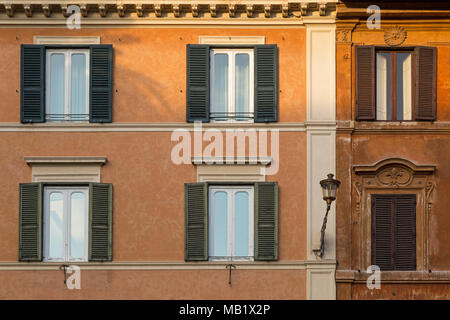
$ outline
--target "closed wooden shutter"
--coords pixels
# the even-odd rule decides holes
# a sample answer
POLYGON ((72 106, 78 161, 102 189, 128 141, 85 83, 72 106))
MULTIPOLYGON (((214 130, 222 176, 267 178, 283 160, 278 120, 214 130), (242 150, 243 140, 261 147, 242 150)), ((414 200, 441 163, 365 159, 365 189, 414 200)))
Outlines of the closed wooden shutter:
POLYGON ((275 182, 259 182, 255 184, 255 260, 278 260, 278 184, 275 182))
POLYGON ((379 266, 382 271, 395 270, 416 270, 416 196, 413 194, 404 194, 402 195, 372 195, 372 264, 379 266))
POLYGON ((104 123, 112 122, 112 72, 113 54, 112 45, 90 45, 90 89, 89 93, 90 97, 90 103, 89 120, 92 124, 97 122, 104 123))
POLYGON ((41 45, 22 45, 21 48, 21 122, 26 123, 45 122, 45 46, 41 45))
POLYGON ((187 97, 186 118, 188 122, 200 121, 205 122, 209 122, 210 104, 210 47, 207 45, 199 45, 189 44, 187 47, 187 79, 186 83, 187 87, 186 92, 187 97))
POLYGON ((395 258, 395 270, 416 270, 416 196, 411 194, 407 195, 398 195, 395 199, 395 258))
POLYGON ((355 98, 356 108, 356 120, 375 120, 376 116, 376 85, 375 78, 376 80, 375 59, 375 46, 358 46, 355 48, 356 72, 356 94, 355 98))
POLYGON ((90 207, 89 214, 89 261, 112 261, 112 225, 113 203, 113 191, 112 184, 100 183, 92 183, 88 186, 90 187, 89 206, 90 207))
POLYGON ((255 109, 254 114, 254 122, 276 122, 278 118, 278 50, 277 45, 257 45, 254 47, 255 65, 255 90, 254 105, 255 109))
POLYGON ((26 183, 20 185, 19 222, 19 261, 42 261, 42 183, 26 183))
POLYGON ((185 185, 185 261, 203 261, 208 260, 208 210, 207 187, 207 183, 190 183, 185 185))
POLYGON ((416 47, 414 51, 415 57, 415 120, 427 120, 432 121, 436 120, 436 93, 437 71, 437 51, 435 47, 416 47))

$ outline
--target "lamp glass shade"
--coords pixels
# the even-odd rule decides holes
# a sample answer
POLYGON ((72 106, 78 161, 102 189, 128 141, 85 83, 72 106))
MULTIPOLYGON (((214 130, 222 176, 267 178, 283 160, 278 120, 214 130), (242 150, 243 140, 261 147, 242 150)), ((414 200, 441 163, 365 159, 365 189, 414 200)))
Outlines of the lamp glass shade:
POLYGON ((321 181, 320 182, 321 188, 322 186, 323 199, 328 202, 334 201, 336 198, 336 192, 340 184, 339 180, 333 179, 333 174, 328 174, 328 178, 321 181))

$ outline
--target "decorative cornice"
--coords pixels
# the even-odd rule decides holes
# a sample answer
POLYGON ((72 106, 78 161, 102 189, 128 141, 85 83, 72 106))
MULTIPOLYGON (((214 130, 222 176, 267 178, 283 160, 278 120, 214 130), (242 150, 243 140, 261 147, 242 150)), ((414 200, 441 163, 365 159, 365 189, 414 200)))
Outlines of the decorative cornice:
MULTIPOLYGON (((437 166, 433 165, 417 165, 410 161, 406 159, 396 158, 388 158, 380 161, 374 164, 370 165, 354 165, 353 168, 356 174, 374 174, 381 170, 390 166, 403 166, 410 169, 414 175, 419 173, 426 174, 430 174, 434 172, 437 166)), ((398 170, 396 171, 391 171, 387 172, 387 177, 391 179, 395 183, 400 176, 398 170)))
MULTIPOLYGON (((257 0, 235 1, 202 0, 192 1, 187 0, 149 1, 142 0, 126 1, 115 1, 85 0, 80 2, 67 0, 47 0, 43 1, 31 0, 14 1, 6 0, 0 2, 0 20, 3 24, 7 21, 35 19, 54 20, 64 19, 68 17, 67 10, 69 6, 78 5, 85 24, 89 24, 97 19, 105 21, 115 20, 142 20, 159 18, 163 20, 172 19, 180 20, 193 19, 213 19, 222 20, 231 18, 240 20, 245 19, 294 19, 298 20, 304 17, 334 17, 338 0, 318 1, 292 0, 273 0, 269 1, 257 0)), ((46 21, 40 21, 43 25, 46 21)))

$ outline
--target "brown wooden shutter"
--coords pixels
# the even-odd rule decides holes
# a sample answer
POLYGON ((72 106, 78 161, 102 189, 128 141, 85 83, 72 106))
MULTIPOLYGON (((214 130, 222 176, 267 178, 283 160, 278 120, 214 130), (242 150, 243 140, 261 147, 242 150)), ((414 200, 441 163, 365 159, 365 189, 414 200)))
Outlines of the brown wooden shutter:
POLYGON ((371 256, 372 254, 372 264, 379 266, 381 270, 394 270, 393 252, 394 252, 393 226, 392 221, 393 219, 394 203, 392 195, 372 195, 372 235, 371 239, 372 249, 371 256))
POLYGON ((407 194, 405 195, 397 195, 395 199, 395 256, 394 255, 395 263, 395 270, 416 270, 416 196, 412 194, 407 194))
POLYGON ((421 120, 436 121, 436 93, 437 71, 437 51, 435 47, 416 47, 414 51, 415 55, 415 120, 421 120))
POLYGON ((355 98, 356 114, 356 120, 375 120, 376 111, 375 92, 376 94, 375 71, 375 46, 358 46, 355 48, 356 66, 356 94, 355 98))
POLYGON ((404 194, 402 195, 372 195, 372 253, 372 264, 379 266, 382 271, 395 270, 416 270, 416 195, 412 194, 404 194))

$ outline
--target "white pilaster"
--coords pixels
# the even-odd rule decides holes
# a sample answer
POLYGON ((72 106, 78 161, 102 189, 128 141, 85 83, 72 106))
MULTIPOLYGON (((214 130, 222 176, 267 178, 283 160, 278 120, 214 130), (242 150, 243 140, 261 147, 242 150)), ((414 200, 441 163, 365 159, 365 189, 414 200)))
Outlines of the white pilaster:
MULTIPOLYGON (((324 24, 307 24, 307 122, 306 126, 307 134, 307 244, 308 260, 317 260, 312 250, 320 247, 320 232, 326 209, 326 205, 322 198, 322 194, 319 181, 326 178, 327 173, 335 173, 336 151, 336 118, 335 63, 335 25, 331 23, 324 24)), ((328 216, 325 237, 325 250, 320 269, 314 268, 307 268, 307 299, 336 299, 335 272, 336 229, 334 204, 328 216)))

